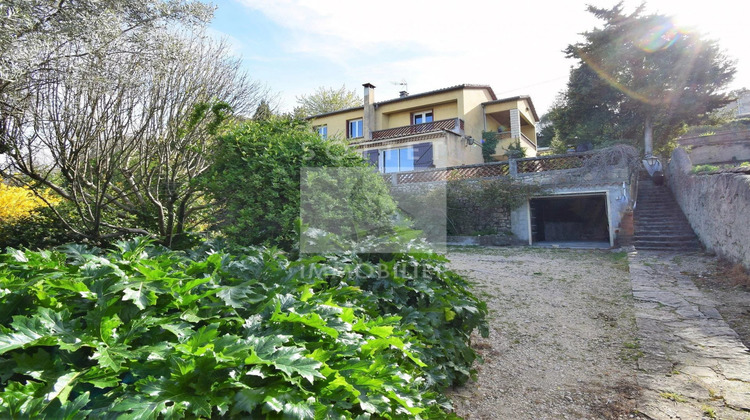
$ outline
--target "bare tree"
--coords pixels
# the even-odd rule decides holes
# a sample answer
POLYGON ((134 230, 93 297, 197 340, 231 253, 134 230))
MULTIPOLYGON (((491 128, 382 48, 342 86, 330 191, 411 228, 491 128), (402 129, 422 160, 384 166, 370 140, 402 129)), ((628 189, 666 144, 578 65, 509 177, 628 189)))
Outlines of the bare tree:
POLYGON ((177 237, 200 223, 203 212, 209 204, 193 181, 208 168, 211 139, 218 123, 234 114, 247 114, 265 92, 258 84, 250 82, 241 70, 239 61, 230 59, 227 46, 190 31, 177 32, 164 28, 150 28, 138 39, 119 38, 110 42, 106 54, 89 54, 85 46, 74 44, 66 46, 67 61, 57 63, 60 76, 51 78, 44 83, 29 83, 25 89, 25 107, 3 117, 4 144, 11 164, 0 170, 5 177, 19 173, 32 180, 36 186, 51 189, 67 200, 74 209, 72 213, 56 212, 59 218, 72 233, 94 241, 103 241, 132 233, 157 235, 169 245, 177 237))
POLYGON ((296 97, 297 102, 299 106, 295 108, 294 113, 299 116, 304 117, 322 114, 348 108, 362 106, 362 100, 355 91, 351 91, 347 90, 344 84, 340 89, 325 87, 319 87, 314 93, 307 95, 303 95, 296 97))

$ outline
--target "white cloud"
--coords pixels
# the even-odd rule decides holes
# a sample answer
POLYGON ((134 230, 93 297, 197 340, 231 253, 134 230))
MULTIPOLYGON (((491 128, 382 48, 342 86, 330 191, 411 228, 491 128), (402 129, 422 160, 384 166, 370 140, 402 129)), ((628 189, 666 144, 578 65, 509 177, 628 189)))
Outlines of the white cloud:
MULTIPOLYGON (((412 93, 463 83, 490 84, 500 97, 530 93, 540 113, 545 112, 564 85, 572 62, 566 60, 562 51, 567 45, 580 40, 580 34, 602 24, 585 9, 589 0, 521 2, 470 0, 459 2, 441 2, 385 0, 367 3, 339 0, 238 0, 246 7, 261 13, 284 30, 281 47, 286 55, 322 59, 330 63, 325 75, 305 74, 305 85, 321 86, 327 80, 339 80, 331 85, 358 86, 365 81, 379 85, 378 97, 384 99, 397 94, 401 87, 390 84, 405 78, 412 93)), ((673 0, 649 0, 646 11, 674 14, 720 40, 729 53, 745 62, 750 58, 737 56, 748 54, 741 24, 750 6, 731 0, 714 0, 710 5, 673 0)), ((743 67, 737 75, 750 87, 746 72, 743 67)), ((613 0, 596 6, 611 7, 617 0, 613 0)), ((300 87, 278 87, 294 90, 300 87)))

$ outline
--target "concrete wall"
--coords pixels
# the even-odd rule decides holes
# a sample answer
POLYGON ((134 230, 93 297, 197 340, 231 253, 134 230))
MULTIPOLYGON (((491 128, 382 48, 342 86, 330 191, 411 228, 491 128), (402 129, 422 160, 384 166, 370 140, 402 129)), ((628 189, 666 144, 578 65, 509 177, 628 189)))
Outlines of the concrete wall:
POLYGON ((482 163, 483 159, 480 146, 476 144, 470 146, 463 137, 450 132, 436 132, 423 135, 417 135, 400 138, 396 143, 389 139, 382 141, 375 141, 366 143, 356 149, 363 153, 369 150, 377 149, 381 150, 402 148, 426 142, 431 142, 433 146, 433 165, 437 168, 442 168, 454 166, 475 164, 482 163))
POLYGON ((433 121, 457 118, 459 114, 458 115, 457 101, 453 101, 453 102, 429 105, 419 108, 411 108, 388 114, 386 119, 382 120, 383 124, 376 126, 376 130, 400 127, 412 125, 412 116, 414 112, 420 112, 433 111, 433 121))
POLYGON ((678 148, 673 153, 667 169, 667 179, 676 199, 689 221, 693 229, 707 249, 734 262, 742 263, 745 267, 750 268, 750 174, 724 173, 712 175, 694 175, 690 173, 693 163, 685 149, 678 148))
POLYGON ((678 141, 679 145, 688 151, 689 157, 693 165, 725 163, 735 161, 745 161, 750 160, 750 131, 733 131, 704 136, 681 137, 678 141))
POLYGON ((328 125, 328 138, 340 138, 345 139, 347 134, 347 120, 358 119, 363 118, 364 112, 362 108, 358 108, 351 110, 342 112, 315 119, 311 121, 311 126, 315 127, 322 125, 328 125))

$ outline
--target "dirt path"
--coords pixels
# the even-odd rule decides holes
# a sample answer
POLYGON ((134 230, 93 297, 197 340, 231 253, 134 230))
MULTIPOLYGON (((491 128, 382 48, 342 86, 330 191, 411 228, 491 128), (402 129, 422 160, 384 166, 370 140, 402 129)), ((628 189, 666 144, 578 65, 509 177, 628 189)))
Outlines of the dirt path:
POLYGON ((640 354, 626 253, 530 248, 518 248, 480 248, 450 249, 451 267, 476 282, 476 293, 487 301, 490 312, 491 333, 489 338, 475 337, 475 347, 484 359, 484 363, 477 365, 478 379, 450 393, 458 414, 466 419, 602 419, 639 418, 635 413, 637 390, 635 373, 636 361, 640 354))

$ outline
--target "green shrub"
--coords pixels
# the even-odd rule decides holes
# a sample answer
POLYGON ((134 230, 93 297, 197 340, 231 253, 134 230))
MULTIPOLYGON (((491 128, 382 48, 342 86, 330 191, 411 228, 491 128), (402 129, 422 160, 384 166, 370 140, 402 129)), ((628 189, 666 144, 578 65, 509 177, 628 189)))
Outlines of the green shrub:
POLYGON ((482 152, 484 163, 493 162, 495 158, 491 157, 496 154, 496 147, 500 140, 497 132, 488 132, 484 131, 482 134, 482 152))
POLYGON ((698 174, 710 172, 719 170, 720 168, 717 166, 705 164, 703 165, 697 165, 692 168, 691 173, 696 174, 698 174))
POLYGON ((531 197, 543 193, 544 189, 538 185, 521 183, 507 176, 494 179, 468 180, 457 180, 449 181, 446 187, 447 225, 449 235, 469 235, 485 229, 478 227, 486 217, 497 217, 491 213, 497 209, 503 209, 507 211, 519 206, 531 197))
MULTIPOLYGON (((275 245, 287 249, 293 248, 299 238, 295 228, 295 222, 300 216, 300 173, 302 168, 311 167, 317 168, 328 167, 369 168, 363 158, 341 141, 322 139, 303 122, 286 119, 271 119, 262 121, 249 121, 235 127, 220 137, 217 146, 214 164, 209 172, 203 178, 202 183, 221 207, 217 226, 229 241, 241 245, 275 245)), ((361 194, 372 205, 362 207, 357 220, 375 222, 384 226, 395 209, 395 205, 388 195, 387 187, 377 173, 368 170, 359 182, 365 182, 361 194)), ((315 217, 322 216, 332 225, 337 218, 350 219, 352 215, 338 207, 331 209, 320 208, 324 214, 317 213, 315 217)), ((329 195, 317 197, 324 202, 337 203, 338 197, 329 195)))
MULTIPOLYGON (((56 219, 53 211, 47 207, 42 207, 30 216, 8 221, 0 221, 0 251, 8 247, 19 248, 42 249, 60 245, 71 241, 73 237, 63 224, 56 219)), ((59 211, 64 211, 63 206, 59 206, 59 211)))
POLYGON ((562 140, 558 137, 556 135, 551 141, 549 146, 553 153, 554 154, 566 154, 568 149, 568 147, 567 143, 562 140))
POLYGON ((292 261, 273 249, 248 249, 246 256, 232 256, 206 247, 188 253, 171 251, 137 239, 116 244, 117 250, 106 252, 73 244, 56 251, 14 251, 0 256, 0 418, 113 418, 446 418, 450 403, 437 392, 448 385, 466 382, 476 355, 468 345, 470 332, 478 327, 486 335, 486 307, 467 290, 467 282, 444 268, 444 259, 413 245, 408 254, 319 256, 292 261))
POLYGON ((508 145, 508 147, 504 149, 505 151, 504 155, 511 159, 518 159, 526 157, 526 150, 521 145, 520 139, 516 139, 515 141, 508 145))

